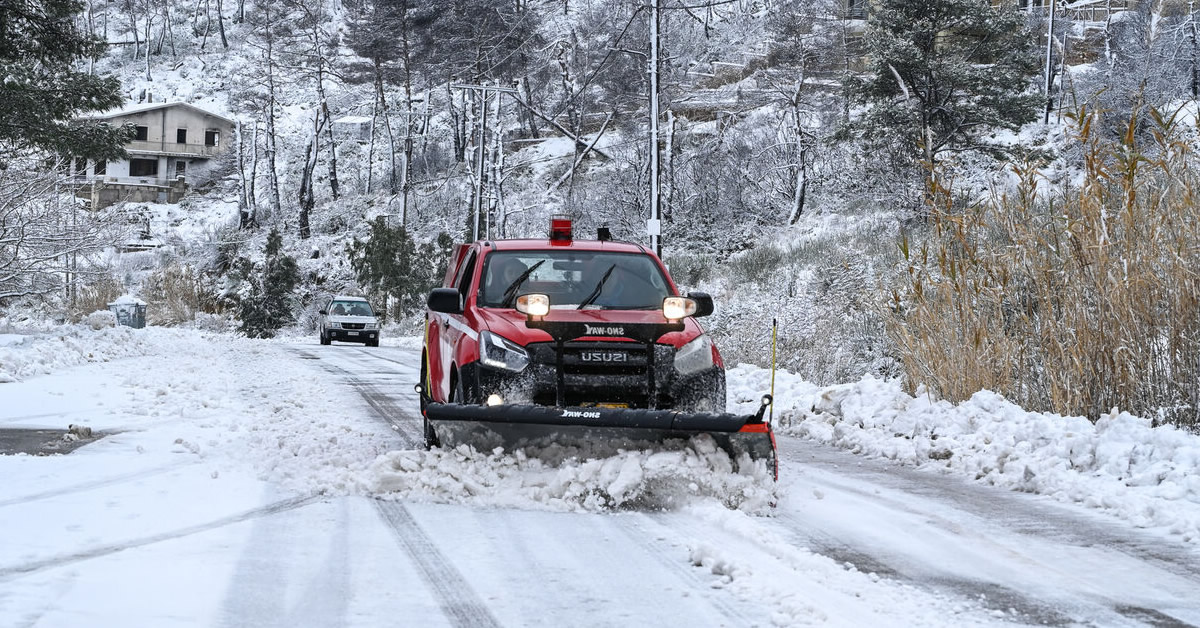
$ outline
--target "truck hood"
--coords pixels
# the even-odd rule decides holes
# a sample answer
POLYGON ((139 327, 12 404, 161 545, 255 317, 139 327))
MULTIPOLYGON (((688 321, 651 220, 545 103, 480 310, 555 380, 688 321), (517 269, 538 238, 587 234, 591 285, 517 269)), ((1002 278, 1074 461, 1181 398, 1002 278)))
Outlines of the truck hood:
MULTIPOLYGON (((528 328, 526 324, 526 316, 514 309, 494 308, 479 308, 478 312, 480 321, 488 330, 523 346, 531 343, 552 341, 551 336, 542 330, 528 328)), ((546 318, 550 320, 588 323, 596 325, 606 325, 662 323, 667 322, 659 310, 593 310, 553 309, 546 318)), ((705 332, 693 318, 685 318, 683 331, 667 333, 659 339, 659 344, 668 344, 678 349, 705 332)), ((608 340, 630 340, 623 338, 611 338, 608 340)))
POLYGON ((328 322, 345 323, 376 323, 377 319, 372 316, 361 316, 339 315, 328 315, 327 318, 328 322))

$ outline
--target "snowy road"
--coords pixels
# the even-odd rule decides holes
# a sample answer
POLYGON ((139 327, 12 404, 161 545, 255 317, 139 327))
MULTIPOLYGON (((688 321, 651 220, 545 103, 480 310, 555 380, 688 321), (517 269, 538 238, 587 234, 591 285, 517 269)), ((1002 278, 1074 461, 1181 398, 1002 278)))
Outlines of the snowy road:
POLYGON ((165 348, 154 354, 70 367, 0 386, 0 427, 52 428, 85 421, 108 435, 64 457, 0 456, 0 625, 7 626, 717 626, 964 626, 969 625, 1200 626, 1200 557, 1193 546, 1078 507, 856 455, 794 438, 780 438, 783 460, 777 507, 764 513, 733 510, 712 497, 694 496, 669 509, 596 508, 561 485, 603 475, 601 468, 539 469, 501 458, 421 451, 414 390, 419 353, 398 347, 269 343, 180 333, 158 338, 165 348))

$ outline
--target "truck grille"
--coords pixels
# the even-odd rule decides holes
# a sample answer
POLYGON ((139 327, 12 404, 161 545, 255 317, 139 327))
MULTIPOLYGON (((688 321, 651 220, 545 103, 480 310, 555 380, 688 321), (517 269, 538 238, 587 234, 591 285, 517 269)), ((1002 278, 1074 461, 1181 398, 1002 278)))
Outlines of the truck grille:
MULTIPOLYGON (((625 402, 640 407, 645 407, 648 381, 646 347, 638 342, 569 342, 564 344, 563 369, 568 403, 611 402, 625 402)), ((539 402, 553 403, 556 378, 555 343, 534 343, 527 346, 536 377, 539 402)), ((655 359, 656 383, 661 396, 669 383, 673 368, 674 348, 655 344, 655 359)))
POLYGON ((365 328, 365 323, 342 323, 342 328, 349 330, 361 330, 365 328))

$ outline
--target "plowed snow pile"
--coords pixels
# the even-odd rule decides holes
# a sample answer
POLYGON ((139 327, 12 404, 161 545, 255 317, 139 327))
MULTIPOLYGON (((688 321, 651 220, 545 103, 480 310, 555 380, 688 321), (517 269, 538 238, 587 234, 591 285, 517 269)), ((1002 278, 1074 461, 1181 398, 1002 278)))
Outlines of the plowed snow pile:
MULTIPOLYGON (((1091 421, 1087 418, 1026 411, 993 392, 981 391, 959 405, 905 393, 898 383, 866 378, 860 382, 817 388, 793 374, 777 372, 775 417, 783 425, 779 433, 825 442, 861 454, 954 473, 1009 489, 1037 493, 1103 510, 1143 527, 1161 527, 1190 541, 1200 542, 1200 436, 1169 426, 1154 426, 1150 420, 1115 410, 1091 421)), ((731 406, 747 410, 770 385, 770 371, 741 365, 729 372, 731 406)))
POLYGON ((595 458, 575 448, 547 448, 534 451, 519 450, 510 454, 499 450, 484 454, 463 445, 448 451, 395 451, 380 457, 371 467, 371 492, 403 498, 473 502, 491 506, 521 506, 533 503, 560 510, 604 510, 614 508, 676 508, 700 498, 714 498, 729 507, 757 513, 767 508, 773 499, 773 483, 763 461, 744 473, 735 472, 727 455, 716 447, 711 438, 697 437, 681 448, 665 451, 625 451, 611 457, 595 458))

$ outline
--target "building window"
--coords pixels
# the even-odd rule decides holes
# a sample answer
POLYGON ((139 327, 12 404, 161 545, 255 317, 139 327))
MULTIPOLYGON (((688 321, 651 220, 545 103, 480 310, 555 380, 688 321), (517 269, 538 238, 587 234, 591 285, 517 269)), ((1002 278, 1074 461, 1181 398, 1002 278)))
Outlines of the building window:
POLYGON ((187 129, 177 129, 176 142, 180 144, 186 144, 187 138, 187 129))
POLYGON ((206 130, 205 135, 205 146, 214 147, 218 146, 219 136, 219 132, 216 130, 206 130))
POLYGON ((136 177, 149 176, 156 176, 158 172, 158 159, 135 159, 130 160, 129 166, 130 172, 130 176, 136 177))
POLYGON ((94 168, 94 174, 98 176, 105 175, 106 171, 107 164, 106 160, 96 160, 94 168))
POLYGON ((175 166, 176 176, 179 177, 184 175, 186 170, 187 162, 181 160, 176 162, 175 166))
POLYGON ((135 140, 144 141, 148 140, 148 127, 144 126, 136 126, 136 131, 135 140))
POLYGON ((86 176, 87 172, 87 160, 82 158, 76 158, 75 161, 75 174, 78 176, 86 176))
POLYGON ((846 8, 846 19, 865 19, 867 11, 865 0, 846 0, 845 6, 846 8))

